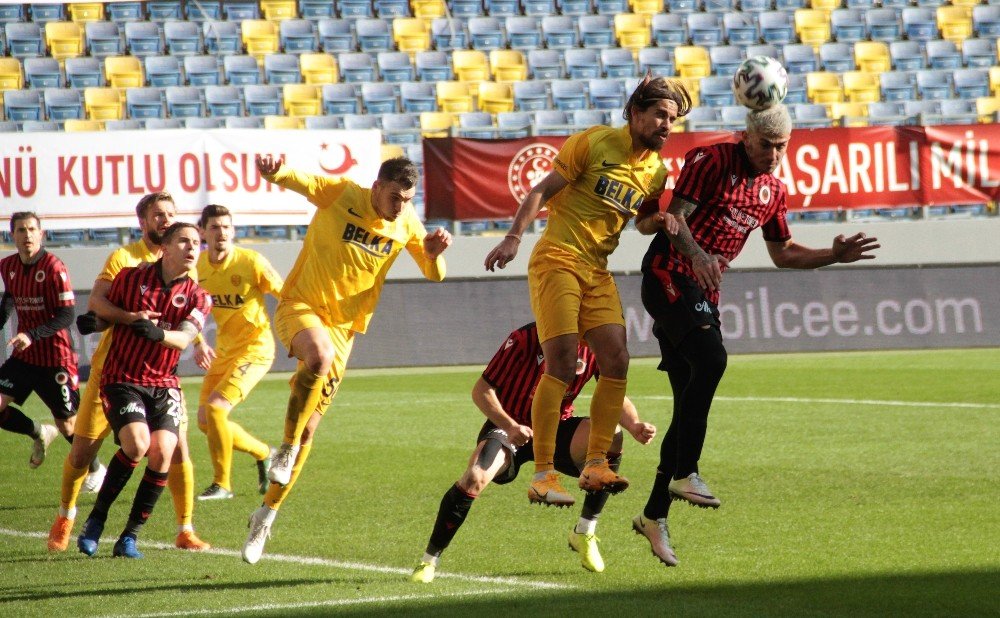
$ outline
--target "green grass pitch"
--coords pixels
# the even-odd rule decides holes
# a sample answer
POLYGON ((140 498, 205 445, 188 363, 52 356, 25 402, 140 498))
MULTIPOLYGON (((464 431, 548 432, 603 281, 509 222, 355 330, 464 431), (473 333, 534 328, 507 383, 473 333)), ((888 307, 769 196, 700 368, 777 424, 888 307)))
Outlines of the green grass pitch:
MULTIPOLYGON (((999 616, 1000 604, 1000 349, 978 350, 733 356, 711 414, 701 472, 724 505, 716 512, 675 504, 669 520, 681 566, 668 570, 654 559, 645 540, 631 532, 630 520, 644 505, 672 401, 665 380, 650 360, 633 360, 628 391, 645 419, 657 424, 660 433, 652 445, 642 448, 628 437, 622 469, 633 487, 610 500, 597 528, 607 568, 602 575, 584 571, 565 540, 580 511, 528 506, 526 472, 509 486, 487 488, 444 557, 437 581, 427 586, 409 583, 408 574, 422 554, 442 495, 463 469, 482 419, 468 395, 480 367, 352 371, 322 425, 305 472, 278 516, 264 559, 253 567, 238 559, 248 515, 259 503, 252 460, 242 453, 234 456, 235 499, 195 505, 195 528, 218 549, 198 555, 171 549, 175 529, 171 498, 166 492, 139 542, 147 557, 140 561, 112 560, 110 541, 90 560, 74 550, 50 556, 44 539, 56 511, 65 441, 55 441, 42 468, 28 469, 30 442, 22 436, 0 433, 0 616, 274 615, 547 616, 999 616)), ((264 380, 233 417, 266 442, 279 440, 287 392, 286 375, 264 380)), ((191 423, 197 493, 212 481, 205 438, 191 423)), ((133 478, 111 514, 106 535, 118 535, 138 479, 133 478)), ((24 409, 38 420, 48 416, 34 397, 24 409)), ((198 378, 185 379, 188 402, 197 401, 198 378)), ((84 495, 75 535, 95 498, 84 495)), ((590 389, 577 406, 586 414, 590 389)), ((106 461, 113 449, 106 443, 101 456, 106 461)))

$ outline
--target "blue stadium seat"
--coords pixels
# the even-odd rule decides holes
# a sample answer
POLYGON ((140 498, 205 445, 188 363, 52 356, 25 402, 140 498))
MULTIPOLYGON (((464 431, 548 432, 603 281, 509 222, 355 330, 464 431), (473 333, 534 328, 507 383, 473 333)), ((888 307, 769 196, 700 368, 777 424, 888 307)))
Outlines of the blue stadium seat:
POLYGON ((172 118, 179 118, 200 117, 204 115, 204 105, 201 96, 201 90, 196 87, 189 87, 181 86, 179 87, 168 87, 164 89, 168 115, 172 118))
POLYGON ((167 51, 170 55, 179 56, 195 55, 204 53, 204 47, 201 34, 201 28, 195 23, 189 21, 185 22, 167 22, 163 25, 167 51))
POLYGON ((873 41, 878 41, 890 43, 901 40, 903 31, 901 19, 899 11, 893 8, 873 8, 866 11, 866 21, 869 35, 873 41))
POLYGON ((796 103, 809 103, 808 92, 806 80, 806 76, 802 74, 788 74, 788 88, 784 102, 787 106, 796 103))
POLYGON ((82 243, 85 239, 86 234, 84 230, 73 229, 69 230, 45 230, 45 236, 46 242, 54 244, 67 245, 82 243))
POLYGON ((930 69, 952 69, 961 68, 963 64, 961 54, 954 42, 947 40, 933 40, 925 42, 925 51, 928 63, 930 69))
POLYGON ((404 113, 416 113, 437 111, 437 100, 434 84, 425 82, 404 82, 399 84, 400 90, 400 100, 401 108, 404 113))
POLYGON ((243 47, 238 24, 230 22, 215 21, 203 23, 203 37, 207 54, 237 54, 242 53, 243 47))
POLYGON ((609 125, 609 112, 603 109, 584 109, 582 110, 574 110, 570 116, 571 121, 577 128, 584 129, 598 125, 609 125))
POLYGON ((918 94, 926 101, 952 98, 952 72, 949 70, 940 70, 929 69, 916 72, 916 78, 918 94))
POLYGON ((740 0, 740 10, 749 13, 758 13, 773 10, 774 6, 773 0, 740 0))
POLYGON ((149 87, 147 88, 128 88, 126 91, 126 108, 129 118, 137 119, 160 118, 165 117, 164 98, 164 91, 159 88, 149 87))
MULTIPOLYGON (((225 128, 230 129, 263 129, 263 118, 256 116, 245 116, 243 117, 225 117, 225 128)), ((306 124, 308 128, 310 117, 306 117, 306 124)))
POLYGON ((222 16, 221 8, 218 2, 213 1, 197 0, 199 1, 186 3, 187 20, 191 22, 201 23, 219 20, 222 16))
POLYGON ((684 117, 684 121, 685 130, 692 131, 718 131, 722 129, 722 124, 721 113, 718 108, 705 106, 696 106, 684 117))
POLYGON ((104 85, 104 79, 103 72, 100 61, 96 58, 90 57, 78 57, 65 59, 65 72, 67 85, 72 88, 100 87, 104 85))
POLYGON ((793 120, 793 125, 798 128, 819 128, 832 127, 832 121, 829 117, 826 106, 821 104, 807 103, 789 105, 789 111, 793 120))
POLYGON ((399 103, 395 89, 391 83, 379 82, 369 82, 361 84, 361 94, 362 102, 365 113, 372 114, 396 114, 399 110, 399 103))
POLYGON ((990 95, 990 89, 989 68, 968 68, 966 69, 956 69, 953 73, 953 84, 955 94, 961 99, 974 99, 982 97, 986 97, 990 95))
POLYGON ((377 64, 379 73, 382 79, 387 82, 412 82, 415 78, 415 70, 410 55, 404 52, 380 52, 377 56, 377 64))
POLYGON ((405 113, 386 113, 382 118, 381 126, 384 143, 400 145, 419 144, 421 140, 419 114, 405 113))
POLYGON ((840 8, 832 11, 830 16, 831 20, 831 33, 834 39, 839 42, 850 43, 866 40, 868 36, 868 28, 866 20, 866 10, 857 8, 840 8))
POLYGON ((868 122, 869 126, 893 126, 903 124, 906 118, 902 102, 897 101, 883 101, 879 102, 873 102, 868 104, 868 122))
POLYGON ((348 82, 367 82, 376 81, 376 67, 374 59, 371 55, 365 52, 347 52, 338 55, 338 63, 341 81, 348 82))
POLYGON ((312 21, 305 19, 287 19, 279 22, 279 36, 282 50, 287 53, 316 52, 320 48, 315 27, 312 21))
POLYGON ((532 118, 531 114, 524 112, 501 112, 497 114, 497 136, 501 139, 515 139, 529 137, 531 130, 532 118))
POLYGON ((223 57, 223 70, 226 83, 238 85, 255 85, 261 83, 261 77, 259 68, 257 62, 252 56, 244 55, 229 55, 223 57))
MULTIPOLYGON (((104 122, 104 129, 108 131, 144 130, 144 124, 142 120, 136 119, 124 119, 122 120, 109 120, 104 122)), ((112 228, 105 229, 93 229, 89 230, 89 237, 91 241, 110 243, 118 241, 117 230, 112 228)))
POLYGON ((58 122, 51 121, 26 121, 22 123, 21 131, 26 133, 33 132, 54 132, 62 130, 58 122))
POLYGON ((916 75, 914 72, 897 70, 895 71, 882 73, 880 76, 880 86, 882 97, 885 102, 893 102, 916 99, 917 94, 916 85, 916 75))
POLYGON ((568 135, 578 130, 575 126, 571 124, 570 120, 565 111, 557 110, 542 110, 533 113, 533 124, 536 135, 551 135, 555 136, 564 135, 568 135))
POLYGON ((637 67, 635 59, 630 50, 622 48, 609 48, 600 50, 600 58, 606 77, 613 78, 636 77, 637 73, 637 67))
POLYGON ((853 9, 861 9, 866 11, 875 8, 877 4, 876 0, 845 0, 844 5, 846 8, 853 9))
POLYGON ((153 22, 126 22, 125 29, 126 49, 130 55, 140 57, 150 55, 162 55, 164 51, 164 44, 160 34, 159 27, 153 22))
POLYGON ((936 124, 937 118, 930 117, 941 117, 941 105, 939 100, 919 100, 917 101, 903 101, 904 114, 908 117, 909 124, 936 124))
POLYGON ((83 97, 81 91, 73 88, 51 88, 44 91, 44 103, 47 117, 54 121, 63 121, 67 119, 84 119, 84 111, 83 97))
POLYGON ((50 21, 66 21, 66 16, 65 5, 61 3, 29 3, 28 8, 32 22, 44 28, 44 24, 50 21))
POLYGON ((379 119, 375 116, 364 114, 345 114, 343 117, 344 128, 348 130, 359 130, 378 129, 380 128, 378 123, 379 119))
POLYGON ((307 116, 304 120, 306 130, 332 130, 343 129, 342 117, 334 115, 325 115, 323 116, 307 116))
POLYGON ((548 87, 544 81, 534 80, 515 82, 513 85, 513 93, 516 109, 523 112, 544 110, 550 108, 548 87))
POLYGON ((17 23, 24 22, 26 17, 24 4, 20 3, 14 4, 0 5, 0 23, 17 23))
POLYGON ((732 78, 725 76, 711 76, 701 78, 700 83, 700 93, 699 97, 702 105, 714 107, 721 107, 735 104, 734 96, 732 90, 732 78))
POLYGON ((338 115, 359 113, 360 109, 360 105, 357 92, 354 85, 349 83, 338 83, 334 84, 327 84, 322 86, 322 93, 323 109, 325 114, 333 114, 338 115))
POLYGON ((536 17, 520 16, 506 17, 506 30, 510 48, 517 50, 528 51, 542 47, 542 33, 540 23, 540 19, 536 17))
POLYGON ((593 13, 594 9, 591 0, 556 0, 556 4, 559 14, 570 16, 581 16, 593 13))
MULTIPOLYGON (((156 23, 163 23, 170 20, 184 20, 182 4, 180 0, 152 0, 145 3, 146 12, 149 20, 156 23)), ((139 21, 137 20, 126 20, 129 21, 139 21)))
POLYGON ((777 45, 766 43, 762 44, 751 45, 746 48, 745 53, 746 57, 765 56, 773 58, 780 61, 782 60, 782 55, 777 45))
POLYGON ((488 51, 498 49, 502 49, 506 47, 506 38, 499 18, 491 16, 481 17, 470 18, 467 23, 468 30, 472 48, 477 50, 488 51))
POLYGON ((485 6, 488 16, 502 18, 520 14, 520 2, 517 0, 485 0, 485 6))
POLYGON ((906 35, 907 39, 913 41, 922 41, 926 42, 938 39, 940 35, 937 24, 935 10, 925 7, 911 7, 902 8, 901 16, 903 27, 903 31, 906 35))
POLYGON ((93 21, 85 23, 85 34, 87 49, 90 56, 100 58, 112 55, 122 55, 124 46, 118 25, 114 22, 93 21))
POLYGON ((525 16, 538 16, 553 15, 558 13, 554 0, 522 0, 522 9, 525 16))
POLYGON ((457 18, 467 19, 471 17, 475 17, 484 15, 484 7, 481 0, 450 0, 448 4, 451 16, 457 18))
POLYGON ((527 52, 527 62, 531 79, 538 80, 543 80, 560 79, 565 77, 562 55, 559 51, 555 50, 539 49, 534 49, 527 52))
MULTIPOLYGON (((943 122, 947 123, 964 124, 975 124, 978 120, 978 112, 975 99, 963 97, 959 99, 949 99, 940 101, 941 112, 943 122)), ((958 89, 958 78, 956 75, 956 92, 958 89)))
POLYGON ((615 38, 613 17, 608 15, 586 15, 576 18, 580 42, 584 47, 600 49, 617 46, 615 38))
POLYGON ((660 13, 652 16, 651 23, 651 27, 652 39, 658 47, 671 48, 688 44, 687 25, 686 21, 682 15, 660 13))
POLYGON ((566 16, 547 16, 542 18, 541 26, 547 49, 568 49, 577 47, 579 44, 579 34, 577 30, 576 22, 572 17, 566 16))
POLYGON ((723 14, 723 25, 729 45, 745 46, 755 44, 759 41, 760 36, 756 21, 753 18, 753 13, 739 11, 737 12, 728 12, 723 14))
POLYGON ((300 69, 299 56, 292 54, 270 54, 264 57, 264 72, 266 84, 284 84, 299 83, 303 80, 300 69))
POLYGON ((281 99, 281 90, 279 87, 270 85, 245 85, 243 88, 243 98, 245 105, 247 114, 253 116, 279 116, 283 115, 283 107, 281 99))
POLYGON ((722 44, 724 39, 722 14, 714 13, 692 13, 687 15, 687 23, 689 36, 691 44, 708 47, 722 44))
POLYGON ((626 94, 623 80, 614 78, 600 78, 598 79, 589 79, 588 84, 589 99, 592 108, 603 110, 621 110, 624 106, 626 94))
POLYGON ((735 45, 722 45, 710 48, 709 53, 713 74, 722 76, 731 77, 742 62, 744 58, 742 48, 735 45))
POLYGON ((418 80, 426 82, 449 81, 453 80, 453 70, 451 64, 450 57, 445 51, 428 50, 426 51, 418 52, 415 57, 415 63, 418 80))
POLYGON ((704 0, 703 9, 705 12, 716 13, 727 13, 736 10, 736 4, 735 0, 704 0))
POLYGON ((221 7, 221 13, 224 20, 235 22, 251 19, 255 20, 260 18, 260 10, 259 3, 255 0, 222 0, 221 7))
POLYGON ((332 18, 336 16, 333 3, 328 0, 299 0, 298 4, 299 14, 301 18, 317 21, 328 18, 332 18))
POLYGON ((7 47, 11 56, 17 58, 24 58, 42 56, 45 51, 45 45, 40 27, 34 23, 6 23, 4 28, 7 47))
POLYGON ((919 70, 927 68, 927 61, 923 50, 919 42, 915 41, 894 41, 889 44, 890 57, 893 68, 897 71, 908 71, 919 70))
POLYGON ((811 3, 807 0, 775 0, 773 9, 778 10, 794 12, 795 10, 809 7, 811 3))
POLYGON ((376 16, 382 18, 411 17, 409 2, 406 0, 374 0, 373 4, 376 16))
POLYGON ((552 103, 555 109, 564 112, 588 108, 589 106, 585 89, 583 82, 578 79, 568 79, 566 80, 554 80, 550 83, 552 103))
POLYGON ((670 49, 661 47, 647 47, 639 50, 638 55, 639 70, 644 75, 648 70, 655 76, 660 76, 669 77, 674 75, 675 71, 673 56, 670 49))
POLYGON ((32 88, 59 88, 63 87, 65 81, 63 72, 57 60, 49 57, 41 58, 23 58, 23 70, 27 87, 32 88))
POLYGON ((988 68, 997 64, 998 55, 997 52, 997 42, 994 36, 991 38, 970 38, 965 40, 962 45, 962 55, 965 66, 972 68, 977 67, 988 68))
POLYGON ((580 48, 571 48, 564 51, 564 58, 568 79, 583 79, 596 78, 601 76, 602 72, 598 51, 596 49, 580 48))
POLYGON ((179 86, 184 84, 184 80, 180 61, 177 57, 171 56, 146 56, 143 61, 145 74, 148 84, 153 87, 179 86))
POLYGON ((788 44, 783 46, 782 54, 784 59, 784 65, 788 73, 797 73, 802 74, 817 71, 819 66, 819 60, 816 55, 812 45, 804 44, 788 44))
POLYGON ((208 115, 214 117, 224 117, 243 116, 243 111, 242 92, 239 87, 231 86, 205 86, 205 97, 208 115))
POLYGON ((183 119, 179 118, 152 118, 144 121, 144 126, 146 130, 180 129, 184 128, 183 119))
POLYGON ((335 6, 337 14, 343 19, 369 18, 374 16, 374 11, 370 0, 336 0, 335 6))
POLYGON ((225 127, 224 119, 208 117, 206 118, 200 117, 189 117, 184 119, 184 127, 188 129, 217 129, 225 127))
POLYGON ((355 23, 355 30, 360 50, 364 52, 392 51, 394 47, 390 20, 378 18, 359 18, 355 23))
POLYGON ((701 0, 666 0, 667 10, 673 14, 684 14, 697 12, 701 10, 701 0))
POLYGON ((794 18, 792 13, 783 11, 767 11, 759 14, 758 23, 761 33, 762 39, 767 43, 775 45, 785 45, 793 43, 797 40, 794 28, 794 18))
POLYGON ((983 38, 994 37, 992 38, 1000 37, 1000 4, 990 4, 986 5, 976 5, 972 9, 973 30, 977 37, 983 38))
POLYGON ((837 42, 828 42, 821 45, 819 55, 823 70, 830 72, 842 73, 856 69, 855 61, 853 44, 837 42))
MULTIPOLYGON (((183 57, 183 64, 188 83, 193 86, 221 85, 222 81, 220 71, 219 58, 214 55, 201 55, 183 57)), ((244 61, 236 60, 237 65, 242 61, 244 69, 249 70, 249 65, 244 61)), ((259 77, 256 77, 251 83, 259 82, 259 77)), ((256 76, 256 62, 253 68, 256 76)), ((232 58, 241 58, 236 55, 232 58)), ((236 66, 237 72, 240 67, 236 66)), ((150 82, 153 85, 151 77, 150 82)), ((227 79, 229 74, 227 71, 227 79)))
POLYGON ((468 48, 468 37, 463 20, 459 19, 442 18, 434 18, 431 27, 431 36, 434 48, 440 51, 449 51, 468 48))
POLYGON ((321 49, 328 53, 351 52, 357 50, 357 41, 349 20, 343 19, 321 19, 317 26, 321 49))

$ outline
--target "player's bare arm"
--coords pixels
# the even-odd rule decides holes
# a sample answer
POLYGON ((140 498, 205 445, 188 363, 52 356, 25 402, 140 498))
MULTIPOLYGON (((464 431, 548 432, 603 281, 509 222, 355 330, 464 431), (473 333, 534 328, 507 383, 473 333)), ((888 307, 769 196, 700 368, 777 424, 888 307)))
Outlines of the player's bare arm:
POLYGON ((165 330, 162 345, 171 349, 180 350, 185 350, 199 333, 197 326, 188 321, 183 321, 176 330, 165 330))
POLYGON ((15 351, 22 351, 27 348, 32 344, 32 338, 26 333, 19 333, 11 339, 6 344, 15 351))
POLYGON ((423 241, 425 255, 432 260, 436 259, 439 256, 452 244, 453 238, 451 234, 443 228, 439 228, 429 233, 425 237, 423 241))
POLYGON ((281 168, 284 162, 282 158, 275 159, 271 154, 263 155, 257 154, 255 157, 255 162, 257 169, 262 176, 271 176, 277 173, 281 168))
POLYGON ((678 231, 674 234, 668 233, 668 237, 675 248, 683 254, 691 259, 693 272, 700 286, 708 290, 718 290, 721 284, 722 272, 722 266, 728 265, 728 260, 722 256, 708 254, 696 243, 685 219, 694 211, 697 205, 678 196, 674 196, 668 208, 667 212, 678 218, 678 231))
POLYGON ((768 242, 767 246, 769 254, 774 264, 779 268, 812 269, 839 263, 848 263, 875 258, 874 251, 880 248, 877 238, 867 236, 862 232, 849 237, 839 235, 833 240, 831 249, 813 249, 796 243, 790 239, 784 242, 768 242))
POLYGON ((675 235, 679 232, 680 218, 673 214, 668 212, 657 212, 638 214, 635 223, 636 228, 642 235, 652 235, 662 230, 669 235, 675 235))
POLYGON ((194 341, 193 358, 197 366, 202 369, 207 371, 216 357, 216 353, 213 347, 203 338, 197 339, 194 341))
POLYGON ((640 420, 637 409, 631 400, 626 396, 624 401, 619 423, 639 443, 645 445, 649 444, 655 437, 656 433, 656 429, 655 425, 640 420))
POLYGON ((520 205, 514 217, 510 230, 500 243, 490 251, 485 260, 485 269, 493 272, 497 266, 502 269, 517 255, 521 237, 530 224, 536 218, 542 207, 549 199, 569 184, 567 180, 558 172, 552 171, 537 185, 533 187, 520 205))
POLYGON ((473 401, 484 415, 495 425, 500 429, 506 432, 512 445, 519 447, 523 445, 532 438, 532 428, 518 423, 505 412, 493 387, 484 379, 480 376, 473 388, 472 397, 473 401))

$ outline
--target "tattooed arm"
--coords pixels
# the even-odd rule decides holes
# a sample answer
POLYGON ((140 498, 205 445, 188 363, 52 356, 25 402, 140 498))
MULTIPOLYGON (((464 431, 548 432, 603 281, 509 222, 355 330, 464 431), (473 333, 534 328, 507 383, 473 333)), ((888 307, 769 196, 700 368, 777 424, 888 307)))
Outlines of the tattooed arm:
POLYGON ((697 244, 687 223, 686 219, 695 209, 697 205, 678 196, 673 196, 666 213, 674 216, 679 222, 676 234, 667 233, 668 238, 676 249, 691 260, 693 270, 699 285, 708 290, 717 290, 721 284, 722 272, 722 266, 728 266, 728 260, 720 255, 711 255, 707 253, 697 244))

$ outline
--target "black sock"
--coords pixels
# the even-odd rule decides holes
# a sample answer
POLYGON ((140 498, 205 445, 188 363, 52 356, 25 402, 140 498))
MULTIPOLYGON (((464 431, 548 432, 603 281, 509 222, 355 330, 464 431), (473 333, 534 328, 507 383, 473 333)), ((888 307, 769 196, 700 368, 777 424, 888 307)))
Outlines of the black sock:
POLYGON ((667 517, 669 512, 672 499, 668 490, 668 486, 671 480, 671 475, 657 470, 650 496, 644 509, 643 514, 645 518, 653 520, 667 517))
POLYGON ((99 491, 96 501, 88 519, 92 518, 101 521, 106 521, 109 509, 127 483, 138 463, 130 459, 119 449, 109 463, 105 479, 99 491))
POLYGON ((64 438, 71 446, 73 442, 73 436, 72 434, 70 435, 63 435, 64 438))
POLYGON ((136 538, 142 526, 146 523, 167 483, 168 472, 158 472, 151 470, 147 467, 136 493, 127 524, 121 536, 129 536, 136 538))
MULTIPOLYGON (((585 497, 580 517, 590 520, 597 520, 605 505, 610 495, 607 491, 601 491, 599 492, 588 492, 585 497)), ((609 468, 617 473, 621 463, 621 453, 612 453, 608 452, 607 457, 609 468)))
POLYGON ((473 502, 476 496, 469 495, 455 484, 443 496, 427 549, 427 553, 438 557, 448 546, 465 520, 473 502))
POLYGON ((101 465, 99 458, 96 454, 95 456, 89 465, 89 473, 97 472, 101 465))
POLYGON ((28 436, 34 439, 38 439, 40 435, 41 426, 16 407, 12 405, 8 405, 4 411, 0 413, 0 428, 12 432, 28 436))

